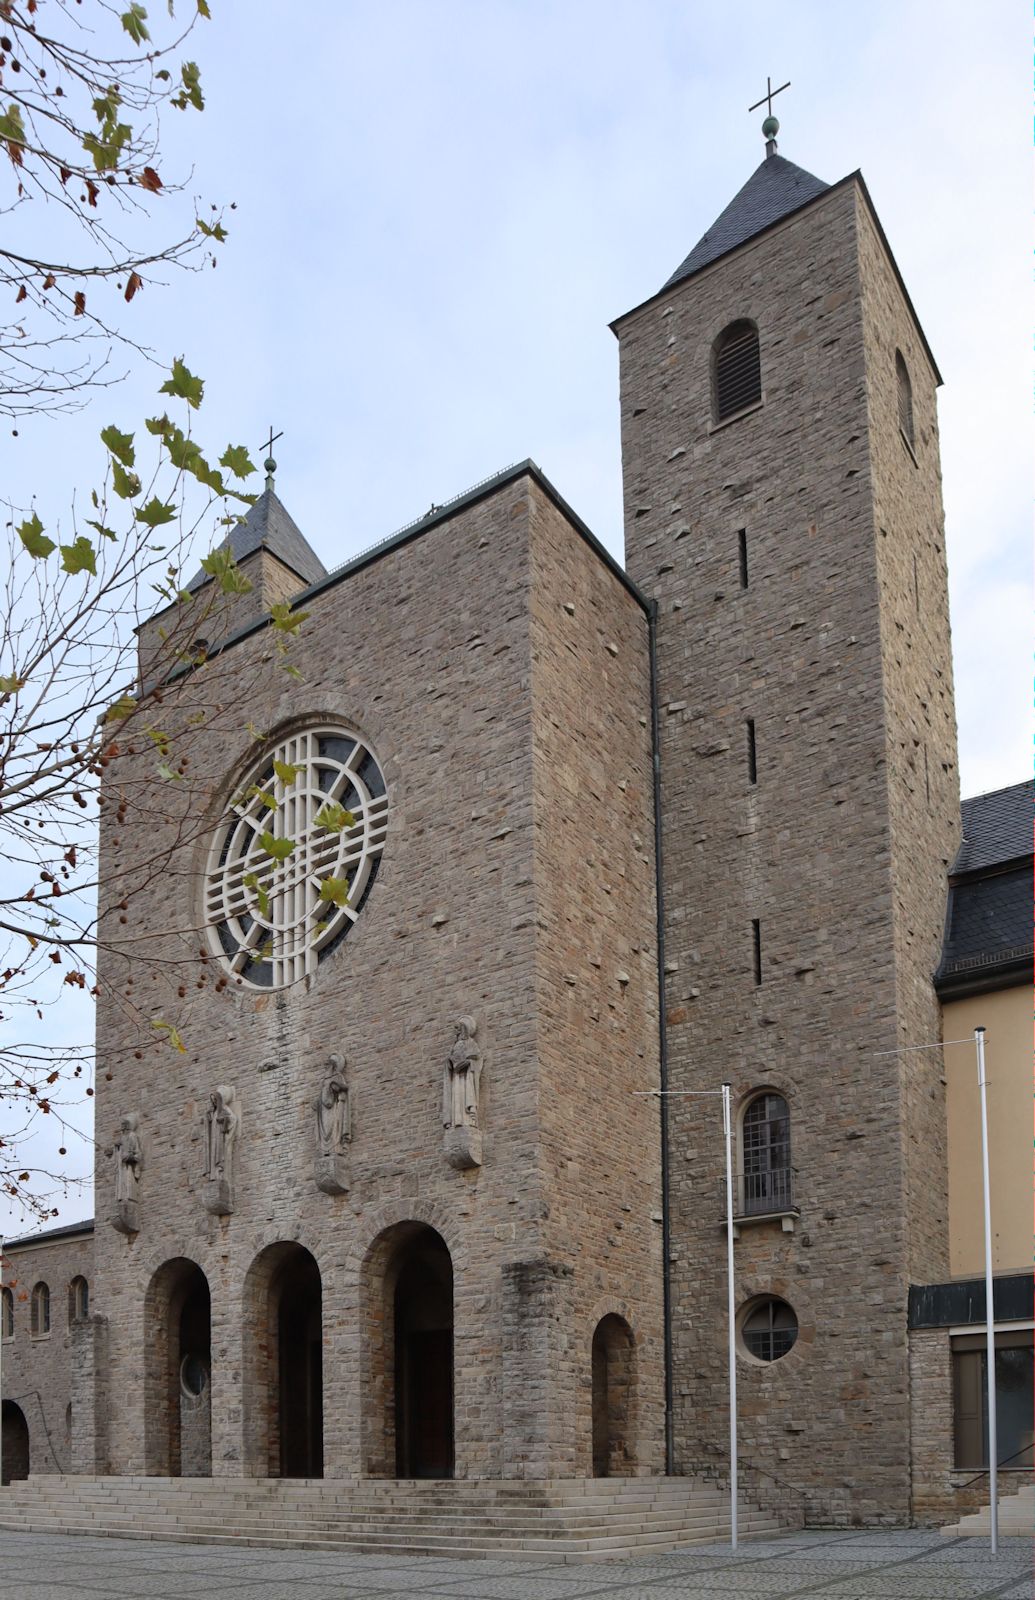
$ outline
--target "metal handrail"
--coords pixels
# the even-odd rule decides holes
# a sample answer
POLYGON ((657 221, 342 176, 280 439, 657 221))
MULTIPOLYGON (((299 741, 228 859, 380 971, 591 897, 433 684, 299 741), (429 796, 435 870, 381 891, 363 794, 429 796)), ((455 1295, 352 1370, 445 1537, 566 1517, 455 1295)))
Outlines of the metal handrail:
MULTIPOLYGON (((1028 1443, 1013 1454, 997 1462, 997 1469, 1007 1465, 1012 1461, 1016 1460, 1019 1456, 1027 1454, 1035 1450, 1035 1443, 1028 1443)), ((961 1490, 968 1487, 982 1478, 988 1476, 992 1466, 988 1466, 963 1483, 953 1485, 954 1489, 961 1490)))

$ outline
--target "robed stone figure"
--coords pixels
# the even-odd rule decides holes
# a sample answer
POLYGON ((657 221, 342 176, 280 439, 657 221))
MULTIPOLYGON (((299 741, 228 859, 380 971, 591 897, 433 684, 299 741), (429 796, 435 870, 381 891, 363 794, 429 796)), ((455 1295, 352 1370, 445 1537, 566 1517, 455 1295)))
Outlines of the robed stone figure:
POLYGON ((236 1105, 236 1092, 232 1086, 220 1086, 211 1093, 205 1117, 206 1150, 205 1187, 205 1205, 208 1210, 217 1215, 227 1215, 234 1209, 234 1151, 240 1120, 236 1105))
POLYGON ((315 1180, 318 1188, 329 1194, 342 1194, 348 1192, 349 1182, 346 1156, 352 1135, 350 1090, 345 1074, 346 1060, 338 1054, 328 1057, 326 1076, 314 1104, 316 1143, 315 1180))
POLYGON ((115 1211, 111 1222, 118 1231, 130 1234, 139 1231, 139 1196, 140 1178, 143 1167, 143 1151, 139 1131, 139 1116, 135 1113, 127 1113, 122 1117, 111 1148, 115 1158, 115 1211))
POLYGON ((460 1169, 481 1166, 482 1151, 479 1103, 482 1065, 482 1055, 475 1038, 477 1027, 476 1018, 462 1015, 456 1022, 456 1036, 443 1072, 442 1099, 442 1120, 444 1131, 444 1149, 450 1164, 460 1169))

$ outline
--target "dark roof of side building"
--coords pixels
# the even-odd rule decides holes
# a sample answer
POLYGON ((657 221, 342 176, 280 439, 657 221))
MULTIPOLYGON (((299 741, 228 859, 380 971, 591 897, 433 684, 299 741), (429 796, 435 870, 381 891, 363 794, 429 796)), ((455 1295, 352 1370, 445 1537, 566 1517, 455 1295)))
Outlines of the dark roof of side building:
POLYGON ((773 151, 760 165, 663 286, 667 288, 686 278, 827 190, 829 185, 773 151))
POLYGON ((947 911, 941 961, 933 979, 941 998, 957 998, 1030 980, 1033 956, 1032 902, 1033 820, 1035 798, 1031 780, 961 802, 962 842, 950 872, 947 911))
POLYGON ((81 1221, 41 1231, 37 1233, 4 1240, 4 1252, 20 1247, 33 1246, 42 1243, 58 1242, 62 1239, 93 1234, 95 1227, 95 1218, 89 1218, 81 1221))
MULTIPOLYGON (((234 525, 223 542, 223 548, 229 547, 237 564, 260 549, 265 549, 293 571, 308 586, 326 576, 326 569, 272 488, 267 487, 240 522, 234 525)), ((199 570, 187 585, 188 590, 195 591, 210 579, 205 570, 199 570)))
POLYGON ((966 800, 961 803, 962 842, 950 873, 954 876, 1029 857, 1033 850, 1033 826, 1035 822, 1035 786, 1031 779, 1020 783, 966 800))

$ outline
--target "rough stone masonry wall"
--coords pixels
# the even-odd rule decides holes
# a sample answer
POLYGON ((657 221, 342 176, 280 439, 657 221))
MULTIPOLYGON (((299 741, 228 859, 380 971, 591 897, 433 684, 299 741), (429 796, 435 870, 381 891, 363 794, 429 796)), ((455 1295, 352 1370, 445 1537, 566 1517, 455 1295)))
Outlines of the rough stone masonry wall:
POLYGON ((664 1404, 659 1106, 643 1094, 659 1086, 653 795, 648 621, 644 609, 539 490, 531 493, 537 960, 543 1194, 549 1209, 542 1228, 552 1255, 574 1270, 570 1283, 573 1324, 568 1360, 552 1404, 557 1425, 565 1432, 571 1472, 592 1474, 592 1337, 598 1322, 610 1312, 623 1317, 633 1332, 636 1378, 632 1412, 612 1464, 628 1476, 664 1470, 664 1404))
MULTIPOLYGON (((895 1040, 897 998, 880 600, 874 551, 866 362, 854 188, 850 183, 625 319, 620 326, 627 559, 635 581, 658 598, 670 1087, 709 1090, 730 1079, 739 1108, 750 1090, 771 1086, 789 1103, 797 1221, 790 1234, 777 1221, 743 1228, 736 1249, 739 1307, 761 1293, 787 1298, 800 1322, 797 1345, 777 1363, 738 1358, 743 1457, 804 1492, 811 1516, 849 1522, 901 1521, 908 1515, 909 1439, 901 1090, 895 1063, 874 1050, 895 1040), (710 364, 713 341, 727 324, 752 317, 760 331, 764 403, 755 411, 713 427, 710 364), (749 783, 746 719, 756 724, 757 784, 749 783), (761 983, 755 983, 752 920, 760 923, 761 983), (746 530, 748 585, 741 587, 738 531, 746 530)), ((671 1157, 677 1461, 682 1469, 725 1449, 726 1361, 721 1119, 716 1101, 672 1101, 671 1157)))
POLYGON ((545 1337, 548 1369, 570 1344, 569 1327, 535 1323, 540 1284, 522 1298, 523 1264, 544 1259, 544 1197, 539 1163, 528 483, 513 480, 315 598, 292 656, 303 681, 285 675, 265 632, 240 642, 179 687, 165 709, 186 724, 200 699, 209 709, 189 736, 190 764, 184 781, 155 792, 150 756, 138 758, 139 789, 122 757, 109 772, 104 845, 108 926, 132 942, 130 974, 106 957, 99 1025, 99 1128, 113 1127, 121 1112, 139 1111, 145 1158, 138 1234, 128 1238, 110 1228, 111 1163, 98 1163, 98 1304, 110 1326, 111 1463, 122 1471, 157 1470, 145 1427, 148 1286, 163 1263, 185 1256, 203 1269, 212 1294, 212 1470, 217 1476, 266 1471, 263 1286, 275 1244, 297 1240, 315 1256, 322 1277, 325 1474, 394 1470, 376 1415, 385 1405, 385 1231, 416 1221, 439 1230, 454 1269, 456 1474, 550 1476, 570 1471, 571 1451, 548 1410, 523 1404, 543 1370, 536 1352, 545 1337), (380 875, 354 930, 311 980, 276 994, 212 990, 215 964, 187 958, 201 943, 197 897, 211 831, 254 749, 245 725, 276 731, 314 717, 345 722, 371 744, 387 780, 391 815, 380 875), (483 1167, 460 1173, 445 1162, 441 1118, 442 1075, 460 1014, 475 1014, 482 1053, 483 1167), (332 1198, 314 1186, 313 1104, 331 1052, 346 1055, 354 1109, 350 1193, 332 1198), (217 1083, 236 1087, 241 1118, 233 1215, 211 1217, 202 1206, 203 1109, 217 1083), (112 884, 140 853, 174 841, 168 865, 119 912, 112 884), (149 1018, 175 1019, 186 1052, 150 1042, 149 1018), (114 820, 120 782, 149 808, 114 820))
POLYGON ((6 1247, 2 1283, 12 1289, 14 1308, 14 1337, 4 1340, 2 1352, 2 1396, 19 1406, 28 1424, 31 1474, 63 1473, 75 1470, 76 1435, 90 1420, 77 1414, 75 1374, 76 1363, 75 1344, 85 1330, 70 1319, 68 1287, 73 1277, 84 1276, 94 1292, 93 1238, 90 1234, 78 1234, 68 1238, 6 1247), (50 1290, 51 1324, 49 1334, 37 1337, 31 1333, 31 1295, 35 1284, 45 1282, 50 1290))
MULTIPOLYGON (((314 1254, 322 1275, 325 1471, 332 1477, 357 1472, 378 1450, 361 1425, 361 1327, 376 1289, 366 1257, 382 1230, 410 1219, 436 1227, 451 1251, 455 1276, 457 1472, 490 1476, 500 1471, 499 1399, 501 1263, 538 1248, 539 1202, 534 1156, 535 1086, 527 529, 510 512, 524 491, 508 488, 369 566, 314 601, 294 655, 302 683, 284 673, 264 632, 237 645, 181 688, 183 713, 201 696, 214 708, 193 741, 188 779, 168 788, 161 803, 199 821, 197 844, 131 903, 127 926, 134 935, 198 924, 197 892, 209 836, 253 746, 245 725, 274 730, 314 716, 353 726, 375 751, 389 787, 389 829, 380 874, 355 929, 310 982, 275 994, 197 989, 200 965, 185 962, 174 938, 136 947, 160 958, 134 975, 144 1027, 134 1021, 114 962, 106 964, 98 1052, 115 1077, 98 1088, 99 1127, 137 1109, 145 1151, 140 1232, 130 1239, 100 1224, 98 1304, 111 1323, 112 1461, 130 1473, 144 1468, 145 1290, 161 1263, 185 1255, 202 1266, 212 1293, 212 1471, 232 1475, 255 1469, 256 1413, 269 1404, 254 1355, 256 1316, 246 1307, 248 1274, 265 1246, 296 1239, 314 1254), (443 1066, 453 1042, 456 1015, 476 1014, 483 1053, 484 1167, 458 1173, 444 1160, 440 1111, 443 1066), (331 1052, 346 1055, 353 1102, 350 1194, 332 1198, 314 1186, 313 1107, 331 1052), (234 1215, 214 1218, 202 1206, 202 1117, 208 1092, 220 1082, 236 1086, 241 1116, 234 1215), (141 1045, 149 1015, 175 1018, 187 1053, 141 1045)), ((108 869, 145 843, 109 821, 106 841, 108 869)), ((96 1179, 100 1217, 113 1188, 110 1167, 101 1162, 96 1179)))
MULTIPOLYGON (((887 784, 891 829, 899 1045, 928 1045, 941 1037, 940 1011, 931 980, 939 959, 944 926, 946 877, 959 842, 959 789, 935 376, 865 200, 857 200, 864 316, 875 545, 880 592, 885 719, 888 732, 887 784), (899 427, 896 351, 902 352, 910 374, 915 433, 911 450, 899 427)), ((944 1066, 937 1054, 922 1050, 900 1056, 907 1262, 911 1283, 939 1281, 948 1274, 948 1173, 944 1066)))

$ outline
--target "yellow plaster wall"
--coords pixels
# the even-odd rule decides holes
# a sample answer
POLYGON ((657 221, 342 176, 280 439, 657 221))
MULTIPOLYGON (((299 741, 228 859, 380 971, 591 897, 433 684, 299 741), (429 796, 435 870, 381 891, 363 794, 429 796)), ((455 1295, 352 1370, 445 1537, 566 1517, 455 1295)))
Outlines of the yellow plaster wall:
MULTIPOLYGON (((1033 1239, 1033 1131, 1032 990, 1025 984, 952 1002, 943 1006, 943 1039, 969 1039, 978 1025, 986 1028, 986 1065, 994 1271, 1019 1272, 1031 1268, 1033 1239)), ((984 1251, 979 1097, 974 1049, 957 1045, 945 1051, 949 1180, 950 1271, 953 1277, 977 1277, 984 1272, 984 1251)))

